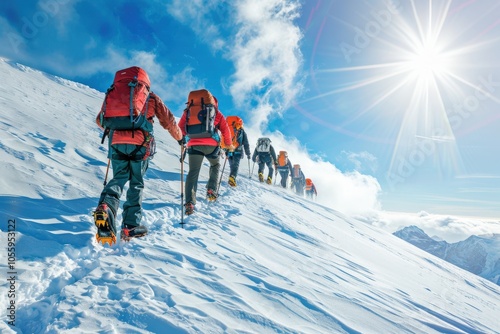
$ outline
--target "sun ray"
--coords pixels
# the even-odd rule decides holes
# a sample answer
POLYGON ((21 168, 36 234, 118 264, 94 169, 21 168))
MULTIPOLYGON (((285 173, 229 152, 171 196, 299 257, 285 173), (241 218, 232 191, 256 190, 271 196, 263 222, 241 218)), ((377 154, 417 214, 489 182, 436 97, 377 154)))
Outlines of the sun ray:
MULTIPOLYGON (((404 68, 403 70, 395 71, 390 72, 384 75, 378 76, 373 76, 361 82, 353 83, 346 87, 341 88, 313 96, 310 98, 302 100, 301 103, 306 103, 332 95, 340 93, 354 90, 362 88, 399 75, 408 71, 404 68)), ((387 67, 384 65, 377 68, 387 67)), ((375 68, 377 67, 372 67, 375 68)))
POLYGON ((408 84, 408 83, 411 79, 409 78, 405 78, 407 79, 401 81, 398 83, 393 87, 387 91, 385 92, 368 106, 361 111, 355 114, 354 116, 347 120, 342 123, 342 126, 346 126, 351 123, 355 121, 374 108, 379 105, 384 101, 388 99, 392 96, 403 87, 408 84))

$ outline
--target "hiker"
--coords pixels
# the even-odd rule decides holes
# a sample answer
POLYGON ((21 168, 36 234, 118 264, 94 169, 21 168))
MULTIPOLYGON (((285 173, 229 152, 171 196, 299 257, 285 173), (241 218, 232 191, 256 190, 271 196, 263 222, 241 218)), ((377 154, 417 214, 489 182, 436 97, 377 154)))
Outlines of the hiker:
MULTIPOLYGON (((144 176, 148 167, 149 161, 155 153, 155 142, 153 134, 153 118, 157 117, 161 126, 168 131, 175 140, 182 140, 182 133, 172 113, 158 96, 151 91, 142 109, 145 114, 145 127, 151 130, 147 131, 140 128, 132 130, 110 130, 109 135, 109 156, 113 172, 113 178, 107 183, 102 191, 94 216, 96 226, 98 227, 97 240, 103 244, 107 243, 111 246, 116 240, 116 229, 115 222, 120 203, 120 199, 127 181, 129 185, 123 206, 121 232, 122 239, 141 236, 147 233, 147 227, 141 226, 142 214, 142 204, 144 184, 144 176)), ((96 119, 97 125, 106 132, 103 122, 110 122, 104 119, 106 103, 112 99, 112 95, 108 94, 96 119)), ((131 88, 125 87, 127 92, 131 88)))
POLYGON ((295 164, 294 166, 293 164, 292 179, 292 183, 291 187, 297 195, 302 196, 304 195, 305 180, 305 176, 302 171, 299 164, 295 164))
POLYGON ((316 197, 317 195, 317 191, 312 179, 308 178, 306 178, 305 181, 305 193, 307 198, 309 198, 313 199, 315 195, 316 197))
POLYGON ((292 174, 293 170, 292 168, 292 164, 288 157, 288 155, 286 151, 280 151, 278 155, 277 162, 277 170, 279 173, 281 177, 281 181, 280 183, 283 188, 287 188, 287 184, 288 176, 292 174))
POLYGON ((255 163, 258 162, 258 174, 260 182, 264 182, 264 169, 266 164, 269 170, 268 172, 267 184, 271 184, 274 170, 273 165, 276 167, 277 163, 277 160, 274 148, 271 144, 271 140, 268 137, 258 138, 257 144, 252 157, 252 161, 255 163))
POLYGON ((245 153, 249 162, 250 158, 250 150, 248 138, 243 126, 243 121, 240 117, 236 116, 227 116, 226 119, 231 132, 232 138, 232 144, 234 148, 234 152, 228 152, 223 142, 220 146, 223 148, 227 155, 230 168, 230 173, 228 181, 228 184, 233 187, 237 187, 236 178, 238 173, 240 162, 245 153))
POLYGON ((209 201, 216 201, 218 194, 217 184, 219 177, 219 172, 220 168, 219 157, 221 153, 219 131, 221 132, 224 142, 229 152, 233 152, 232 140, 230 131, 224 115, 219 111, 217 99, 206 89, 189 92, 187 107, 179 121, 179 126, 185 139, 189 138, 187 141, 187 148, 189 169, 185 184, 185 214, 190 215, 194 213, 196 202, 196 195, 198 179, 204 157, 209 161, 210 165, 209 174, 209 178, 206 186, 207 190, 206 196, 209 201))

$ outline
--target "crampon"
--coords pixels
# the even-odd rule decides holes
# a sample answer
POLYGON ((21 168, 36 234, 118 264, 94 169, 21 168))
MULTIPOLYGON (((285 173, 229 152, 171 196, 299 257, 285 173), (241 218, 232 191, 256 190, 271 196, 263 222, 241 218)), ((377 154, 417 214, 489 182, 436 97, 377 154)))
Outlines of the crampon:
POLYGON ((207 192, 207 197, 208 201, 212 202, 217 200, 217 195, 214 190, 210 189, 207 192))
POLYGON ((144 236, 148 233, 148 229, 144 226, 140 225, 142 226, 130 227, 125 226, 121 231, 121 240, 127 242, 131 240, 132 238, 136 238, 144 236))
POLYGON ((107 244, 111 246, 116 243, 116 236, 110 225, 109 220, 108 207, 104 204, 98 206, 98 208, 93 212, 94 220, 95 224, 97 228, 96 238, 97 242, 103 245, 107 244))

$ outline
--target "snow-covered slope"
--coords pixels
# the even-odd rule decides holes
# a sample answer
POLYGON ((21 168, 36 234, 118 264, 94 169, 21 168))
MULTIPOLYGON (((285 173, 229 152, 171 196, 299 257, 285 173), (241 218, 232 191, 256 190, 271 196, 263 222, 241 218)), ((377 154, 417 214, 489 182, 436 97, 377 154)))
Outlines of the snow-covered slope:
POLYGON ((398 237, 416 246, 457 266, 487 279, 499 285, 500 285, 500 235, 498 234, 476 236, 472 236, 462 241, 450 244, 445 241, 437 241, 428 236, 424 231, 415 226, 408 226, 394 233, 398 237))
MULTIPOLYGON (((239 188, 228 189, 225 174, 219 202, 210 205, 199 198, 198 212, 187 219, 186 229, 180 228, 180 173, 178 144, 163 131, 157 130, 159 152, 148 170, 144 202, 146 213, 145 223, 151 230, 150 236, 111 248, 98 246, 94 239, 95 230, 89 213, 95 207, 102 185, 106 164, 106 146, 100 144, 99 134, 93 122, 103 94, 85 87, 1 59, 0 115, 0 158, 2 170, 0 204, 3 219, 1 243, 7 244, 7 220, 16 219, 15 263, 9 268, 5 248, 1 251, 2 283, 0 297, 0 331, 24 333, 324 333, 491 333, 500 331, 500 291, 499 287, 416 248, 388 233, 296 196, 278 187, 264 185, 244 177, 248 172, 242 164, 239 188), (15 327, 8 325, 7 306, 15 302, 15 327), (14 286, 7 282, 7 272, 16 271, 14 286), (13 288, 16 296, 11 299, 6 291, 13 288)), ((204 166, 198 189, 203 190, 208 169, 204 166)))

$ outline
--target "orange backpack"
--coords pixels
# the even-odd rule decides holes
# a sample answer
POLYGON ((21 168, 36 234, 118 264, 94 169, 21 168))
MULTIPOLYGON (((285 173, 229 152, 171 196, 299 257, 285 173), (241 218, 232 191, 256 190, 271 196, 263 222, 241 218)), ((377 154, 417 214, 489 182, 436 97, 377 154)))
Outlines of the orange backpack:
POLYGON ((278 165, 279 167, 283 167, 287 165, 287 152, 285 151, 280 151, 278 157, 278 165))
MULTIPOLYGON (((232 140, 232 144, 235 149, 240 145, 241 145, 242 138, 242 134, 240 130, 241 129, 243 128, 243 122, 241 118, 237 116, 226 116, 226 121, 229 127, 231 135, 232 140)), ((224 140, 221 140, 221 148, 224 148, 223 149, 227 148, 225 144, 224 145, 224 140)))
POLYGON ((207 89, 200 89, 202 90, 191 91, 188 96, 187 107, 184 112, 187 113, 186 118, 186 133, 191 138, 208 138, 213 136, 215 132, 215 119, 218 109, 218 104, 216 99, 207 89))
POLYGON ((311 179, 310 178, 306 178, 306 190, 311 190, 312 188, 313 183, 311 179))
POLYGON ((299 164, 295 164, 294 166, 293 164, 293 176, 291 177, 295 178, 299 178, 300 176, 300 166, 299 164))

